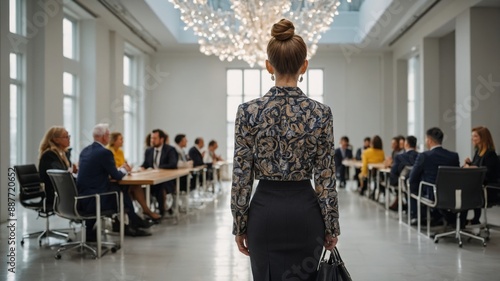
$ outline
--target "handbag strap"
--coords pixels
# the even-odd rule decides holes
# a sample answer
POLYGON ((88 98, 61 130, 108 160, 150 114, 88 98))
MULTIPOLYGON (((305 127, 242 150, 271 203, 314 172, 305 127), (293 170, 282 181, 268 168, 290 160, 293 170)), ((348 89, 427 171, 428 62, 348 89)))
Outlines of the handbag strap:
POLYGON ((330 257, 332 258, 333 256, 333 259, 336 264, 340 264, 344 262, 343 261, 337 248, 336 246, 331 252, 331 253, 330 257))

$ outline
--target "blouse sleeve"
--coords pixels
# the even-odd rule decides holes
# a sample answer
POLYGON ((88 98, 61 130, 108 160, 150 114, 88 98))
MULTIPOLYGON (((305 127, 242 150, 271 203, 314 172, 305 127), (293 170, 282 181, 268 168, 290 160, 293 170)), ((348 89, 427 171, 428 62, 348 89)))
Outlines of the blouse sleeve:
POLYGON ((234 152, 233 169, 231 196, 231 207, 233 218, 233 234, 238 235, 245 234, 247 229, 248 214, 248 210, 252 189, 254 177, 253 170, 253 152, 254 138, 250 132, 250 127, 243 106, 240 104, 235 121, 235 148, 234 152))
POLYGON ((323 127, 317 142, 317 149, 314 168, 314 173, 315 189, 318 196, 318 200, 325 224, 325 233, 337 236, 340 234, 339 221, 338 202, 335 177, 334 149, 333 120, 332 114, 330 108, 328 110, 323 118, 323 127))

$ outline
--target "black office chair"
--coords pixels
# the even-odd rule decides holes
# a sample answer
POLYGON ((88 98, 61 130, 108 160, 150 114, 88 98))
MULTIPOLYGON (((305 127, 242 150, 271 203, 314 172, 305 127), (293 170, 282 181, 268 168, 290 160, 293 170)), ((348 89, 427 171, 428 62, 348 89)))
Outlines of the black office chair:
POLYGON ((460 212, 478 208, 483 208, 485 205, 485 191, 483 187, 484 177, 487 169, 485 167, 473 168, 466 168, 439 166, 435 185, 422 181, 419 186, 417 201, 418 232, 420 233, 421 215, 421 204, 428 206, 427 211, 427 235, 430 236, 430 207, 438 209, 448 210, 456 213, 456 229, 452 231, 438 234, 434 238, 434 242, 438 243, 439 239, 446 236, 454 235, 458 240, 459 247, 462 247, 461 235, 482 241, 484 246, 486 246, 486 239, 480 236, 461 230, 460 216, 460 212), (429 186, 433 188, 434 200, 431 200, 422 196, 422 187, 429 186))
POLYGON ((55 189, 54 210, 57 215, 64 218, 81 222, 81 241, 72 242, 61 244, 54 258, 60 259, 63 251, 74 249, 79 249, 83 254, 85 249, 89 250, 96 259, 101 257, 104 253, 110 250, 114 253, 121 247, 115 242, 101 242, 101 234, 102 232, 101 219, 105 217, 110 217, 116 212, 112 210, 101 212, 100 203, 101 196, 115 196, 119 207, 118 192, 109 192, 84 196, 78 196, 76 185, 70 172, 63 170, 56 170, 52 169, 47 171, 55 189), (97 237, 97 242, 96 247, 92 247, 86 240, 86 228, 85 219, 96 219, 97 237), (93 197, 96 199, 96 208, 95 213, 87 214, 80 213, 77 208, 79 200, 93 197), (102 252, 102 246, 106 246, 104 252, 102 252))
POLYGON ((40 179, 38 170, 34 164, 30 164, 26 165, 18 165, 14 167, 19 184, 19 196, 21 205, 26 208, 36 211, 39 217, 46 219, 46 226, 45 230, 32 233, 24 234, 20 243, 24 246, 24 239, 37 237, 39 245, 43 244, 41 239, 51 237, 68 239, 68 234, 60 231, 50 229, 49 217, 54 215, 53 206, 46 206, 46 196, 43 185, 40 179))

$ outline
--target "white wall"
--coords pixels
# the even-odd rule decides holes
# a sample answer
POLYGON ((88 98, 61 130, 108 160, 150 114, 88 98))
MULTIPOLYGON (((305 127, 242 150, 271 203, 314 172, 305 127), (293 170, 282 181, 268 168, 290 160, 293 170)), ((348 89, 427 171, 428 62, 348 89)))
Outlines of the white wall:
MULTIPOLYGON (((439 81, 440 79, 439 88, 439 107, 440 119, 439 127, 445 132, 451 133, 455 131, 455 125, 454 118, 447 119, 445 114, 454 115, 453 110, 455 103, 455 94, 456 90, 455 83, 455 33, 452 32, 444 36, 439 39, 439 81)), ((444 145, 449 149, 456 150, 456 138, 454 133, 444 141, 444 145)))
MULTIPOLYGON (((201 135, 206 140, 215 139, 219 142, 219 152, 223 154, 226 149, 226 69, 233 67, 248 67, 242 62, 222 62, 214 57, 208 57, 198 52, 191 53, 159 53, 152 56, 150 63, 153 69, 157 68, 169 74, 148 96, 147 106, 150 118, 146 125, 147 129, 162 128, 169 134, 171 144, 176 133, 185 133, 188 138, 188 147, 192 146, 195 138, 201 135)), ((386 120, 392 117, 392 104, 384 105, 387 95, 392 95, 392 76, 383 74, 386 69, 391 69, 391 55, 378 53, 353 56, 348 59, 339 52, 318 52, 310 61, 310 68, 320 68, 324 70, 324 102, 332 107, 334 118, 334 129, 337 142, 343 134, 349 136, 354 147, 361 146, 363 137, 378 134, 382 136, 388 149, 393 132, 391 126, 386 126, 386 120), (387 64, 382 64, 385 59, 387 64)))

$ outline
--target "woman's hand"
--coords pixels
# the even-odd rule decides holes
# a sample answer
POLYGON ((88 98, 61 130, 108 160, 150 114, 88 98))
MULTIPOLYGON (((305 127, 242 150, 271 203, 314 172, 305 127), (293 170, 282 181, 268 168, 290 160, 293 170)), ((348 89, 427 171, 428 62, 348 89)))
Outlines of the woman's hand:
POLYGON ((333 236, 329 234, 325 236, 324 246, 326 250, 330 250, 330 251, 334 249, 338 241, 338 238, 333 236))
POLYGON ((249 256, 248 243, 247 236, 246 234, 242 234, 240 235, 236 235, 235 238, 236 243, 240 252, 247 256, 249 256))
POLYGON ((471 164, 471 160, 468 156, 464 161, 464 163, 463 167, 469 167, 471 164))

